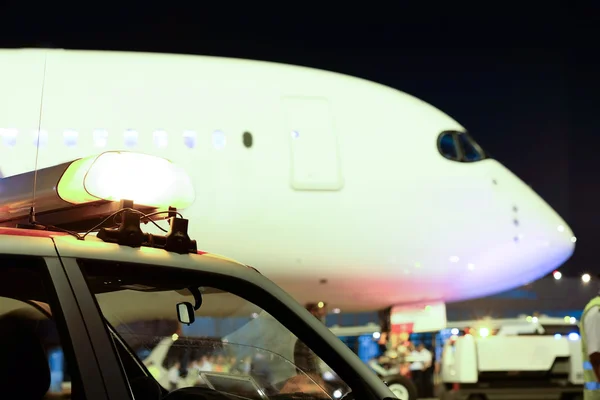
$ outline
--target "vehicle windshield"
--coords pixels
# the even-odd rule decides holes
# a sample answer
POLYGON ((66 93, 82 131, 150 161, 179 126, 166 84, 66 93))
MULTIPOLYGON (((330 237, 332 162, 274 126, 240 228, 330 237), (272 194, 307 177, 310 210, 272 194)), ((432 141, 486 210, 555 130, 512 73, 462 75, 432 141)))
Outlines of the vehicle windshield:
POLYGON ((119 265, 119 272, 106 267, 106 263, 81 261, 84 273, 104 316, 163 388, 170 391, 193 386, 209 388, 252 399, 265 399, 274 396, 297 393, 310 394, 316 398, 338 398, 350 391, 349 387, 312 351, 274 317, 257 305, 229 291, 203 285, 202 274, 187 271, 185 276, 154 268, 151 274, 147 267, 119 265), (195 313, 195 321, 189 325, 179 323, 176 305, 183 302, 196 303, 192 288, 198 288, 202 298, 201 306, 195 313))

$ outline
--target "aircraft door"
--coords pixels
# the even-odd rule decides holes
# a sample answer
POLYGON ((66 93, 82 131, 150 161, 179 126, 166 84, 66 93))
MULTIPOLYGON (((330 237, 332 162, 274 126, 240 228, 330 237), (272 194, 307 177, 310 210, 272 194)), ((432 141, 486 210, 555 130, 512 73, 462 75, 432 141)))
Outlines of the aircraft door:
POLYGON ((337 139, 329 102, 324 98, 284 97, 282 101, 284 110, 285 125, 284 132, 289 135, 291 156, 290 175, 292 188, 296 190, 322 190, 333 191, 340 190, 343 186, 343 181, 340 164, 337 139))

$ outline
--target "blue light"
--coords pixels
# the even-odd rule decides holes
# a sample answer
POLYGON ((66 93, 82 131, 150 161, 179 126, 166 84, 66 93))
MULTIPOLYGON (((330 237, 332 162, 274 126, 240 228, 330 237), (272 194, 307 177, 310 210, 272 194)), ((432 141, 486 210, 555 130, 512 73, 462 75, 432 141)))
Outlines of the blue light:
POLYGON ((569 333, 568 338, 573 341, 579 340, 580 338, 579 334, 575 332, 571 332, 573 333, 569 333))
POLYGON ((63 370, 64 366, 64 356, 61 348, 55 348, 49 352, 48 356, 48 360, 50 369, 50 385, 49 392, 62 392, 62 385, 64 378, 63 370))
POLYGON ((554 335, 554 338, 558 340, 562 338, 562 335, 558 333, 554 335))
MULTIPOLYGON (((376 341, 374 341, 372 335, 362 335, 357 338, 358 340, 358 349, 357 354, 362 361, 366 363, 371 359, 380 356, 380 351, 379 346, 376 341)), ((347 345, 351 343, 346 342, 347 345)))

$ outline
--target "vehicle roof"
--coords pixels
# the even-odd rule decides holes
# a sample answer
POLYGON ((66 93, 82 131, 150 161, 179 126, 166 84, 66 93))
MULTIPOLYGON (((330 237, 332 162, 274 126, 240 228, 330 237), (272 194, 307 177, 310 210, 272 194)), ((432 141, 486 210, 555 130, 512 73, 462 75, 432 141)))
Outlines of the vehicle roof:
POLYGON ((251 270, 255 272, 254 268, 249 267, 244 264, 224 256, 203 251, 199 251, 195 254, 189 254, 181 255, 150 247, 133 248, 105 242, 99 239, 93 234, 88 235, 84 240, 80 240, 68 233, 30 229, 0 227, 0 254, 16 254, 40 256, 56 256, 57 249, 62 257, 71 257, 137 263, 141 263, 170 266, 176 263, 180 266, 193 268, 190 263, 203 265, 216 264, 220 267, 235 268, 243 267, 244 270, 251 270))
POLYGON ((44 257, 57 255, 52 238, 63 234, 64 233, 24 229, 10 228, 0 227, 0 254, 41 256, 44 257))

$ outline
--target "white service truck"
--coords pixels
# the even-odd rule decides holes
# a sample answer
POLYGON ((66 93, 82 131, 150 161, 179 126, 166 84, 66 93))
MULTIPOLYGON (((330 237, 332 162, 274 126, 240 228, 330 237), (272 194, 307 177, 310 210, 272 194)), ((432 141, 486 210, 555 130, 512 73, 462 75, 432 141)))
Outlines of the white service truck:
MULTIPOLYGON (((403 400, 417 400, 417 389, 415 385, 409 377, 403 375, 399 365, 399 361, 398 356, 394 354, 389 358, 385 353, 382 357, 370 359, 367 364, 388 386, 397 398, 403 400)), ((366 325, 360 326, 341 327, 334 324, 330 329, 336 336, 341 337, 368 335, 372 335, 374 340, 379 339, 381 332, 381 327, 376 324, 370 323, 366 325)), ((411 362, 410 357, 405 357, 405 361, 411 362)), ((393 350, 387 353, 396 353, 393 350)), ((353 351, 358 351, 354 348, 353 351)))
POLYGON ((449 323, 453 335, 445 344, 442 356, 441 373, 445 390, 442 398, 446 400, 455 399, 481 400, 504 399, 582 399, 583 372, 581 344, 577 322, 574 317, 552 318, 544 316, 522 316, 515 319, 489 319, 449 323))

